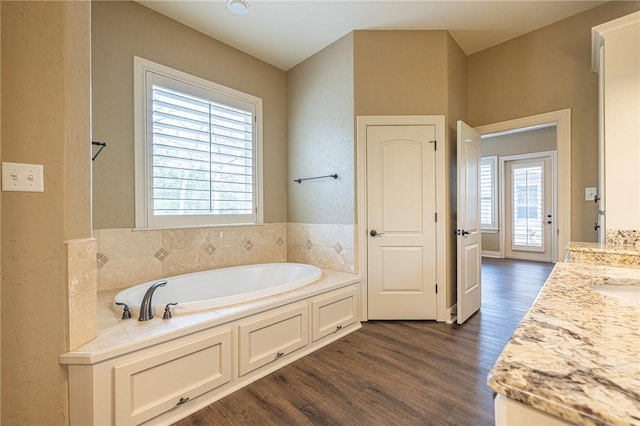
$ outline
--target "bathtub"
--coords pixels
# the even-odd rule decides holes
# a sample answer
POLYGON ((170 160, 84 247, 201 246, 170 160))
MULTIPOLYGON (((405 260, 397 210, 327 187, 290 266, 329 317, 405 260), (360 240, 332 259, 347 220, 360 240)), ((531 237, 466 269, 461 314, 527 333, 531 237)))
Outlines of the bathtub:
MULTIPOLYGON (((168 284, 155 290, 152 300, 154 315, 161 316, 166 305, 170 303, 178 303, 170 309, 174 315, 213 309, 246 302, 292 290, 309 284, 321 278, 322 272, 317 266, 293 263, 268 263, 225 268, 187 274, 164 278, 168 284)), ((153 280, 123 290, 115 296, 114 302, 127 304, 134 315, 139 315, 141 301, 149 286, 160 280, 153 280)), ((121 313, 122 308, 113 304, 114 310, 121 313)))

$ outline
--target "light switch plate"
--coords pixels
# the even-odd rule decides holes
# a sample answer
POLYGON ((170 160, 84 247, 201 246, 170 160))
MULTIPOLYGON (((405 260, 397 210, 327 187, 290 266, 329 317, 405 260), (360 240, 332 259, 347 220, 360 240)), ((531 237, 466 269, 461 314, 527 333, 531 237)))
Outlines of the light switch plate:
POLYGON ((44 192, 43 171, 43 165, 26 164, 18 163, 2 162, 2 191, 37 192, 44 192))
POLYGON ((589 188, 585 188, 585 201, 594 201, 595 198, 597 194, 597 188, 593 187, 587 187, 589 188))

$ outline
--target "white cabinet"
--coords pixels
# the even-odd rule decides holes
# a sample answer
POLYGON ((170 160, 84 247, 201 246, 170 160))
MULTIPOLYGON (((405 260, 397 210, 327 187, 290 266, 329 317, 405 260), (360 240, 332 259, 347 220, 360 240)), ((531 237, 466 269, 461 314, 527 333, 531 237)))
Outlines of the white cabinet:
POLYGON ((101 354, 94 360, 90 352, 70 353, 62 356, 62 363, 69 366, 70 425, 110 425, 171 424, 207 405, 361 327, 357 310, 360 283, 356 282, 310 295, 306 298, 286 299, 262 311, 252 311, 243 316, 236 313, 227 321, 217 321, 210 326, 204 326, 186 336, 170 332, 165 340, 144 346, 139 342, 132 342, 130 347, 120 347, 108 356, 101 354))
POLYGON ((242 376, 258 368, 278 360, 290 353, 307 345, 309 341, 308 324, 308 307, 305 303, 291 306, 281 310, 261 315, 239 324, 239 375, 242 376))
POLYGON ((568 426, 571 424, 557 417, 551 416, 538 410, 532 408, 518 402, 508 399, 503 395, 499 394, 494 397, 495 423, 496 426, 568 426))
POLYGON ((599 144, 600 165, 599 170, 601 176, 599 192, 603 200, 599 207, 606 212, 606 230, 640 230, 640 11, 592 28, 592 57, 593 67, 599 74, 599 144))
POLYGON ((197 397, 230 381, 232 376, 231 371, 231 329, 224 329, 218 332, 200 333, 193 338, 182 339, 175 344, 165 347, 153 354, 147 354, 138 358, 124 362, 116 363, 113 368, 114 378, 114 388, 119 390, 114 395, 115 423, 119 425, 139 424, 184 404, 197 397))
POLYGON ((314 342, 320 339, 338 332, 357 321, 357 287, 348 287, 348 288, 332 292, 325 295, 319 296, 312 300, 312 339, 314 342))

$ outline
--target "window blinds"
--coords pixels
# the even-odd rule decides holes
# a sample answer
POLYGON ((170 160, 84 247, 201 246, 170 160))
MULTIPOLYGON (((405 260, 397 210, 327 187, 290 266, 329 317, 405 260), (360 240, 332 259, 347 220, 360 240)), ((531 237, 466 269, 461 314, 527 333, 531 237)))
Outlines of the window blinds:
POLYGON ((155 84, 152 87, 152 175, 153 209, 155 215, 236 215, 253 213, 254 199, 253 135, 254 117, 252 112, 236 108, 155 84))

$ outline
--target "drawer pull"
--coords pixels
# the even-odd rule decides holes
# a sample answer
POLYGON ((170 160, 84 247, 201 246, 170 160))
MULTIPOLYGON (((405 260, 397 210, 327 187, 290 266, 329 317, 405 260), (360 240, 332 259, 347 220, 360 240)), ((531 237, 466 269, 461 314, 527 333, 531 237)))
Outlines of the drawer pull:
POLYGON ((185 403, 190 400, 190 397, 184 398, 185 397, 181 397, 179 401, 176 405, 177 406, 179 406, 185 403))
POLYGON ((336 328, 335 332, 337 332, 343 328, 343 325, 338 325, 336 328))
POLYGON ((275 356, 275 359, 278 359, 285 355, 285 353, 283 352, 277 352, 275 356))

